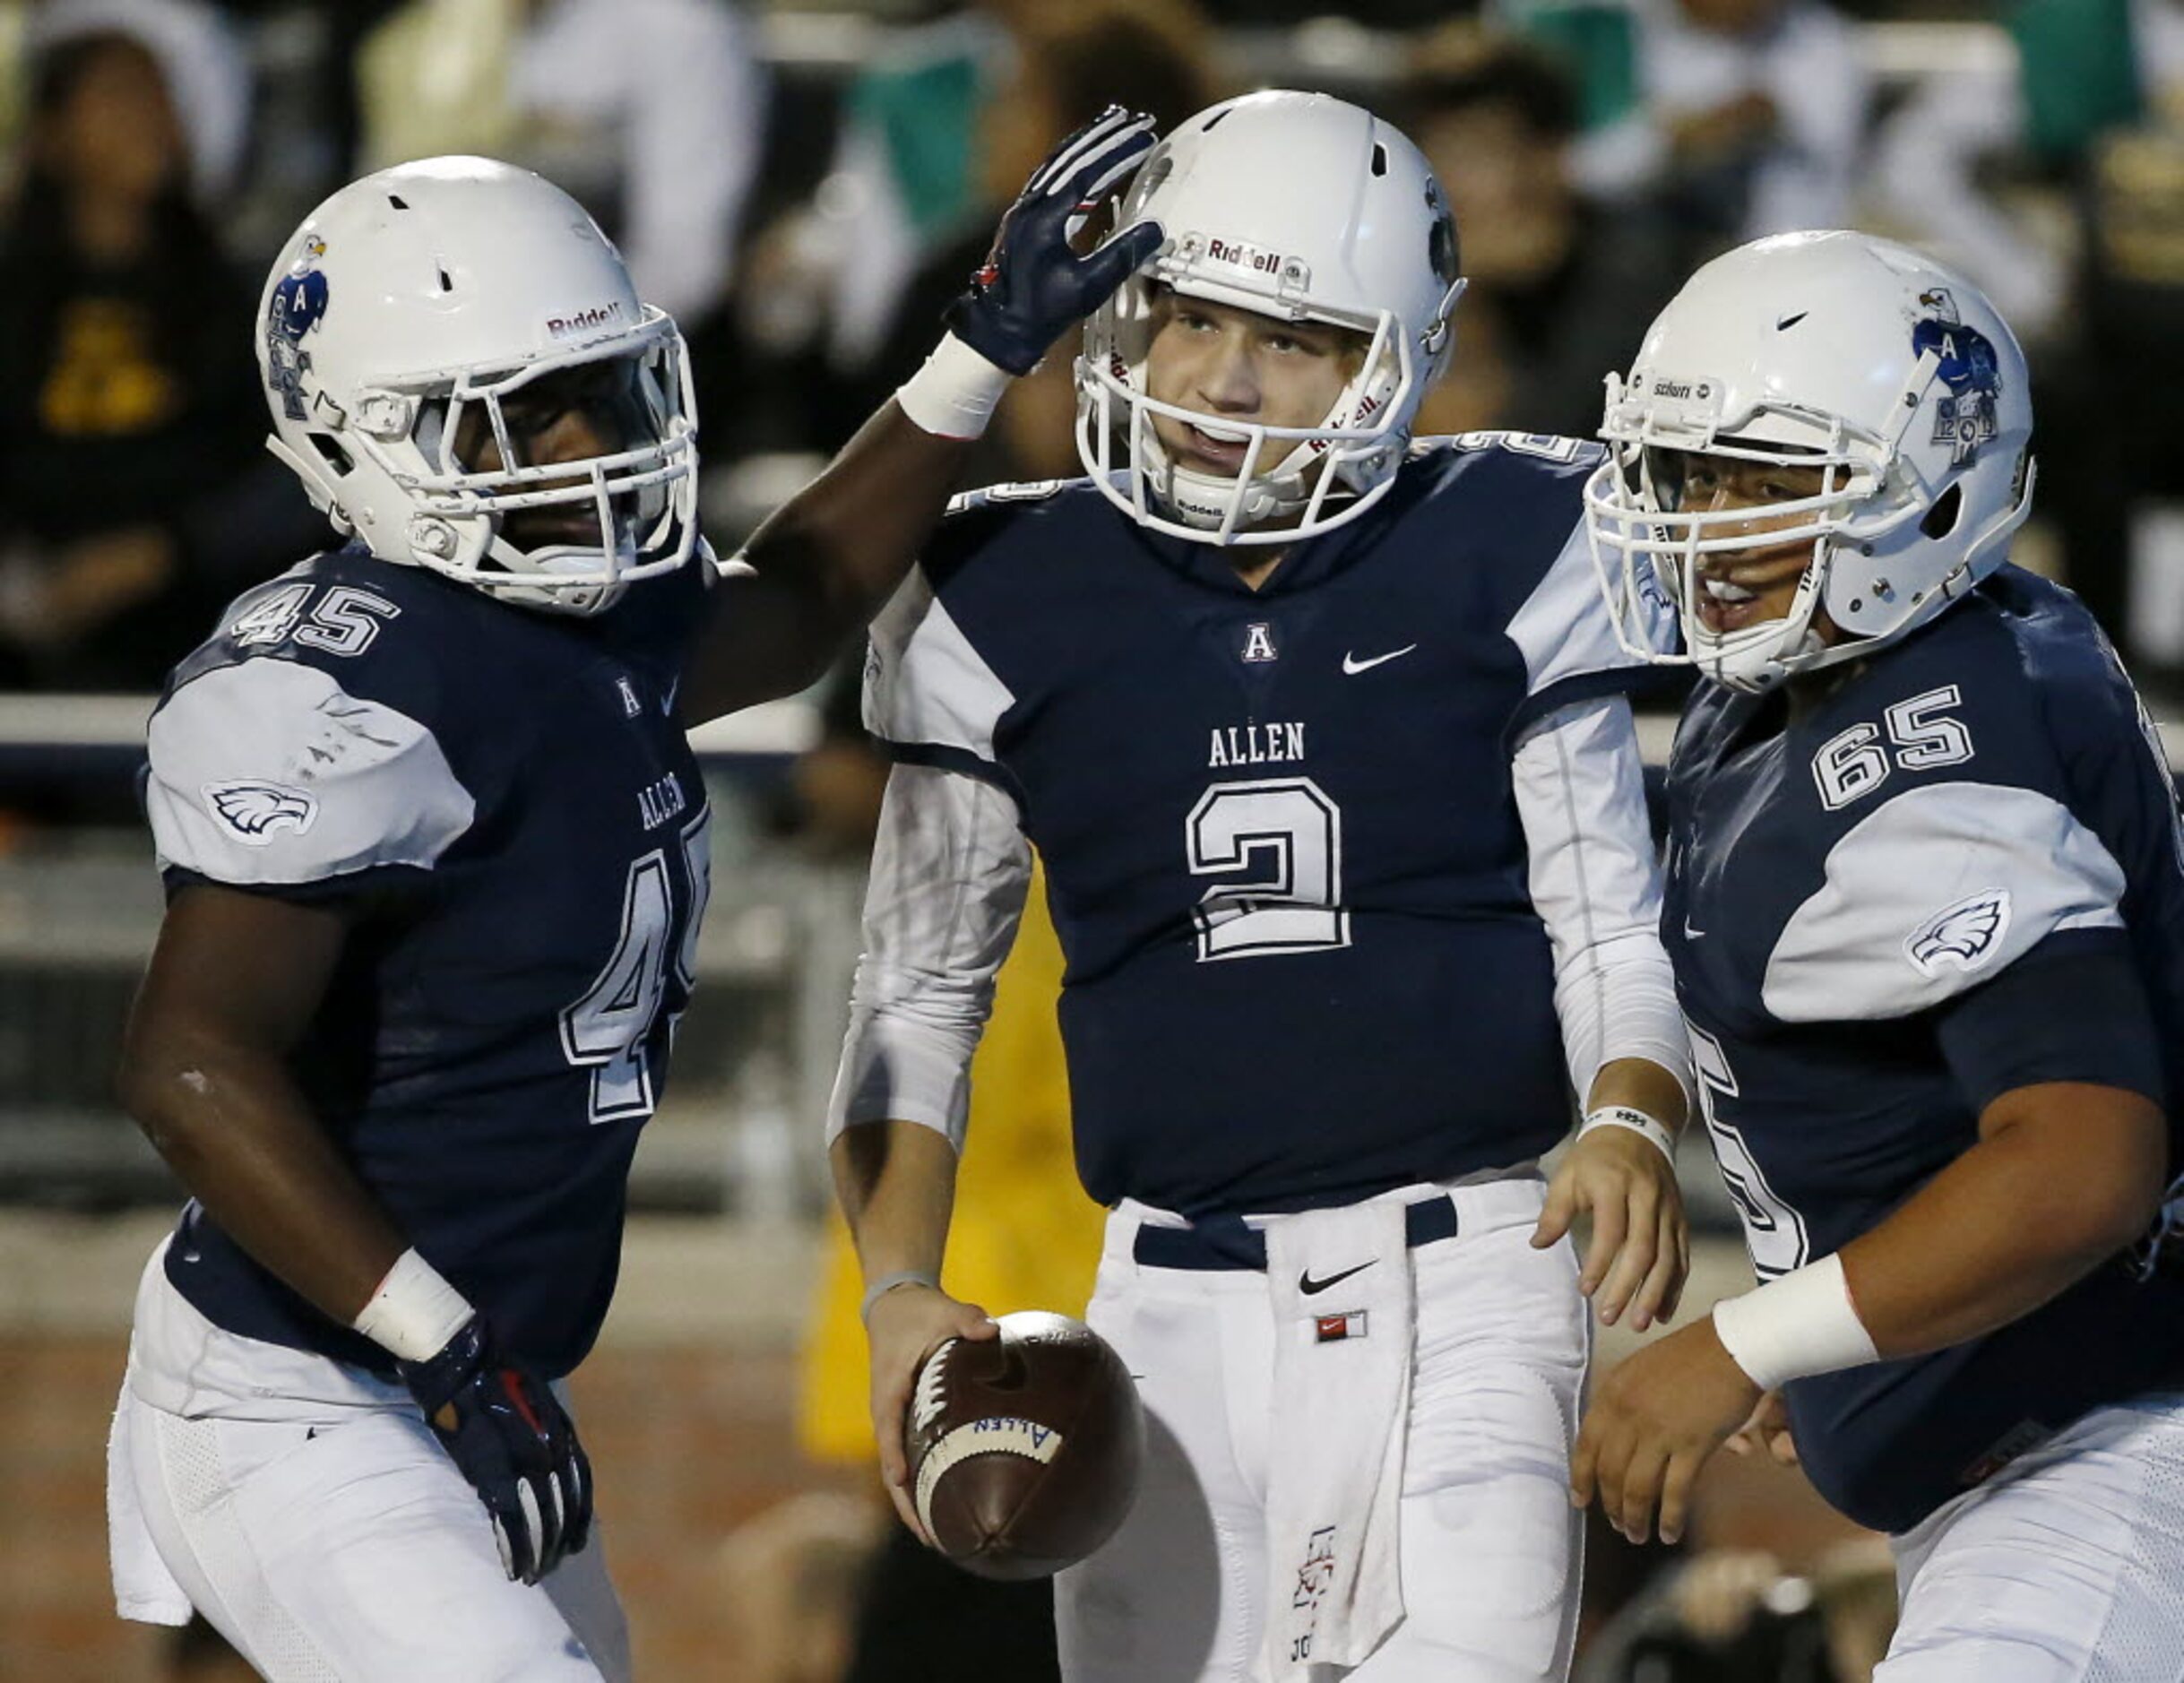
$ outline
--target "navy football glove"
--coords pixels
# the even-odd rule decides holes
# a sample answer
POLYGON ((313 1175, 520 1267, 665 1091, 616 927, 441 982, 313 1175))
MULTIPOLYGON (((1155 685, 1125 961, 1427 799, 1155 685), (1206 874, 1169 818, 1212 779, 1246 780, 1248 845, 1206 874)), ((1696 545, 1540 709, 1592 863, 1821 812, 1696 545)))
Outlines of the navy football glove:
POLYGON ((398 1361, 397 1368, 435 1434, 489 1513, 506 1571, 516 1581, 533 1584, 587 1541, 592 1509, 591 1472, 572 1422, 545 1381, 499 1357, 479 1319, 472 1317, 439 1353, 421 1362, 398 1361))
POLYGON ((1155 255, 1164 237, 1158 224, 1140 223, 1115 235, 1082 258, 1068 245, 1103 194, 1140 162, 1154 143, 1152 117, 1110 106, 1094 121, 1071 136, 1040 166, 1002 220, 987 263, 943 317, 954 334, 992 363, 1014 375, 1027 375, 1064 332, 1109 298, 1128 275, 1155 255))

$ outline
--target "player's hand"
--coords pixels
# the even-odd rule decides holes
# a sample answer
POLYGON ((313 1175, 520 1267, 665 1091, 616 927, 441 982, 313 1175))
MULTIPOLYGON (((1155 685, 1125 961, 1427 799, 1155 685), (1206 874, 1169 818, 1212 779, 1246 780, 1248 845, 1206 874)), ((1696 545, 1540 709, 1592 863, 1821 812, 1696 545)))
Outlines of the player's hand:
POLYGON ((926 1359, 945 1341, 956 1336, 976 1341, 998 1337, 999 1327, 980 1308, 960 1301, 932 1287, 909 1284, 884 1293, 874 1301, 867 1322, 871 1359, 871 1410, 885 1487, 904 1524, 930 1548, 932 1541, 917 1516, 904 1439, 907 1416, 914 1378, 926 1359))
POLYGON ((1079 256, 1070 244, 1100 201, 1153 146, 1152 118, 1110 106, 1089 125, 1070 136, 1041 164, 1002 220, 988 259, 966 291, 945 313, 945 323, 956 337, 997 366, 1015 375, 1029 374, 1062 333, 1108 298, 1126 277, 1152 256, 1164 238, 1159 225, 1146 221, 1119 231, 1087 255, 1079 256))
POLYGON ((534 1584, 587 1542, 592 1511, 591 1468, 571 1420, 544 1380, 500 1357, 481 1322, 473 1316, 438 1354, 422 1362, 398 1362, 397 1368, 435 1434, 490 1515, 505 1567, 513 1580, 534 1584))
POLYGON ((1581 1213, 1590 1213, 1593 1230, 1580 1276, 1581 1290, 1593 1300, 1601 1325, 1613 1325, 1629 1308, 1631 1330, 1643 1332, 1658 1320, 1670 1319, 1679 1305, 1689 1266, 1688 1229, 1672 1163, 1646 1137, 1625 1126, 1596 1126, 1573 1142, 1554 1175, 1532 1243, 1541 1249, 1560 1240, 1581 1213))
POLYGON ((1597 1386, 1572 1452, 1570 1483, 1573 1503, 1582 1508, 1597 1497, 1609 1523, 1634 1544, 1645 1542, 1658 1509, 1660 1536, 1671 1544, 1682 1536, 1695 1478, 1716 1449, 1753 1416, 1762 1394, 1722 1347, 1709 1316, 1632 1352, 1609 1372, 1597 1386))
POLYGON ((1764 1392, 1751 1415, 1725 1442, 1724 1447, 1739 1456, 1748 1456, 1757 1451, 1765 1451, 1778 1465, 1797 1466, 1800 1459, 1791 1433, 1786 1405, 1780 1391, 1764 1392))

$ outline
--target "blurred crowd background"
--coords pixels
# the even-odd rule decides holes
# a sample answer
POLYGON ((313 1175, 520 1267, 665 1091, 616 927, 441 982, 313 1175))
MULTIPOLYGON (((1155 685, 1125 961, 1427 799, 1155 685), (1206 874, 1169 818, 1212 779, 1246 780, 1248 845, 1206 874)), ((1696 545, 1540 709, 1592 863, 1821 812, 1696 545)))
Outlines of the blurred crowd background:
MULTIPOLYGON (((479 151, 535 167, 579 196, 620 244, 643 295, 678 315, 695 350, 709 534, 724 553, 921 360, 1006 201, 1054 141, 1111 100, 1175 120, 1225 94, 1269 84, 1324 89, 1370 104, 1419 140, 1450 191, 1469 277, 1453 375, 1426 405, 1420 429, 1593 433, 1601 386, 1692 265, 1742 238, 1797 226, 1859 226, 1917 242, 1971 273, 2017 326, 2034 369, 2041 507, 2017 553, 2087 598, 2166 717, 2184 693, 2184 0, 0 0, 0 1676, 55 1679, 228 1675, 214 1644, 159 1644, 115 1622, 105 1598, 97 1463, 134 1275, 177 1194, 105 1093, 115 1035, 160 906, 132 790, 150 695, 234 592, 319 547, 326 530, 268 454, 251 343, 264 264, 308 207, 357 172, 432 152, 479 151)), ((863 858, 884 774, 858 732, 852 674, 701 739, 718 809, 715 906, 673 1096, 640 1155, 628 1286, 600 1355, 578 1382, 643 1671, 773 1683, 994 1675, 971 1663, 920 1670, 923 1632, 962 1644, 954 1574, 893 1605, 874 1604, 875 1506, 846 1261, 824 1221, 817 1119, 839 1036, 863 858)), ((1729 1463, 1715 1476, 1686 1549, 1637 1550, 1595 1532, 1584 1675, 1595 1679, 1863 1679, 1894 1607, 1885 1550, 1826 1515, 1794 1472, 1729 1463)), ((997 1308, 1082 1303, 1099 1217, 1074 1190, 1052 1004, 1059 958, 1036 927, 1018 952, 984 1065, 952 1284, 997 1308)), ((972 482, 1075 472, 1066 356, 1011 393, 972 482)), ((1707 1238, 1692 1307, 1742 1284, 1740 1250, 1701 1144, 1688 1177, 1707 1238)))

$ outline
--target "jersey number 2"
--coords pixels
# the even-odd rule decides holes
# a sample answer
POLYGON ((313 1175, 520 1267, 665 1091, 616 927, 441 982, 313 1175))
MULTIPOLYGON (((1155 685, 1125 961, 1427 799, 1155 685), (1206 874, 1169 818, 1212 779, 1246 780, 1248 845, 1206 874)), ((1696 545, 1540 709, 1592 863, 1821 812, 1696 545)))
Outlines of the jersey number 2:
POLYGON ((1206 889, 1194 912, 1200 961, 1344 947, 1350 944, 1349 911, 1342 905, 1342 828, 1340 809, 1310 778, 1299 777, 1214 784, 1196 802, 1186 822, 1187 854, 1193 875, 1250 876, 1206 889))
MULTIPOLYGON (((650 1041, 667 991, 669 943, 675 928, 673 890, 665 850, 654 849, 631 862, 626 880, 619 937, 607 963, 583 997, 562 1012, 560 1026, 564 1054, 574 1066, 592 1067, 589 1114, 593 1125, 650 1115, 656 1101, 649 1062, 650 1041)), ((681 846, 691 892, 680 943, 673 957, 685 999, 694 988, 697 942, 710 885, 709 813, 706 809, 681 834, 681 846)))

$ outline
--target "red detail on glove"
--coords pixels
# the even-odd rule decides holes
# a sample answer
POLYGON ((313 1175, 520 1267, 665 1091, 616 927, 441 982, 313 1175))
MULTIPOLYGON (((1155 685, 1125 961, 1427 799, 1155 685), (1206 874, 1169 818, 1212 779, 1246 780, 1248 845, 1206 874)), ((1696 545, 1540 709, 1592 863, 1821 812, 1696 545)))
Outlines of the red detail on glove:
POLYGON ((504 1368, 499 1373, 501 1383, 511 1402, 525 1423, 535 1434, 545 1436, 545 1429, 531 1405, 521 1386, 521 1377, 515 1370, 504 1368))

